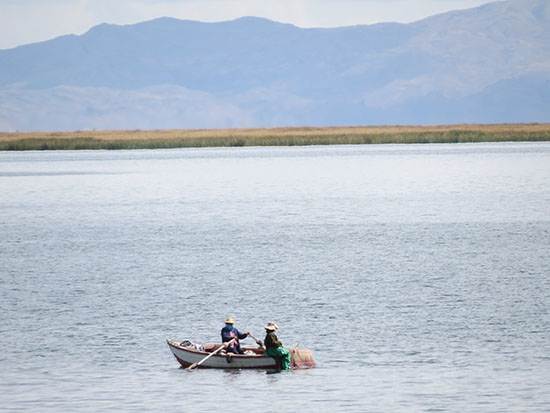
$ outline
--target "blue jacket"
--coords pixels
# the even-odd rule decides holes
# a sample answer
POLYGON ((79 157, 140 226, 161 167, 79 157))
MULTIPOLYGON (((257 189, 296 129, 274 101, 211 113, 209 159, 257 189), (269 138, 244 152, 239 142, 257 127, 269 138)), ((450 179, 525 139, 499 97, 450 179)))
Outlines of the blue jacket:
POLYGON ((232 352, 238 354, 242 354, 244 353, 240 346, 239 339, 243 339, 247 337, 247 335, 239 332, 235 327, 230 331, 227 327, 223 327, 221 331, 222 343, 227 342, 236 337, 237 337, 237 340, 230 344, 227 350, 228 352, 232 352))

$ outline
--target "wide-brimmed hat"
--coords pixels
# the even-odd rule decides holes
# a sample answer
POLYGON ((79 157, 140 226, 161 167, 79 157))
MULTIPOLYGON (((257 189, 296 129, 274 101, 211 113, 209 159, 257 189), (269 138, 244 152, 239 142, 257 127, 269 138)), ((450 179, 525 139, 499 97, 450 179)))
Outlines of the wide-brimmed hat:
POLYGON ((225 321, 225 324, 234 324, 234 321, 232 317, 228 317, 225 321))
POLYGON ((272 331, 276 331, 278 328, 277 324, 273 322, 269 322, 265 327, 266 330, 272 331))

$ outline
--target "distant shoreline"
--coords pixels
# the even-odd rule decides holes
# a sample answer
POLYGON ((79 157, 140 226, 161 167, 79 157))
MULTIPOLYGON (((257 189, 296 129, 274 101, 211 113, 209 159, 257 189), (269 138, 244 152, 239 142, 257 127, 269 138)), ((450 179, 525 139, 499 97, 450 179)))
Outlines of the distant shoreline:
POLYGON ((293 146, 355 144, 392 144, 437 143, 497 142, 516 141, 550 141, 550 123, 533 123, 531 124, 465 124, 430 126, 366 126, 344 127, 298 127, 276 128, 224 129, 155 130, 78 131, 72 132, 36 132, 0 133, 0 151, 47 150, 86 150, 101 149, 105 150, 216 147, 263 146, 293 146))

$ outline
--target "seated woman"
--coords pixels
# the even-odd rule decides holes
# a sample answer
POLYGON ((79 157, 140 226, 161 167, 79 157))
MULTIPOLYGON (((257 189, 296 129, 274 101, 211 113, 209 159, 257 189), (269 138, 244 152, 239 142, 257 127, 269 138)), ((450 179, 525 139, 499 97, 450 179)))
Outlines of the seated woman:
POLYGON ((286 370, 290 369, 291 360, 289 351, 283 347, 282 342, 280 342, 274 332, 279 328, 276 324, 270 321, 265 328, 266 332, 266 336, 264 342, 266 349, 264 353, 266 357, 272 357, 279 361, 281 364, 282 369, 286 370))

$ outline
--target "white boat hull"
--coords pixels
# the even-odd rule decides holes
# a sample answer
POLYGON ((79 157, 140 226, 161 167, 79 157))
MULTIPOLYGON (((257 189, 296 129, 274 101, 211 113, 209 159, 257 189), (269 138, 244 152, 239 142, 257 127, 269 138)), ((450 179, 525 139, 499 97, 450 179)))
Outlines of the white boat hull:
MULTIPOLYGON (((254 350, 258 354, 250 355, 241 355, 233 354, 213 355, 197 368, 237 369, 277 369, 276 359, 270 357, 266 357, 258 350, 254 350)), ((210 354, 210 352, 198 350, 188 346, 183 346, 177 340, 168 339, 167 342, 170 349, 177 360, 183 367, 187 367, 201 360, 210 354)), ((216 346, 205 346, 212 348, 216 346)))

